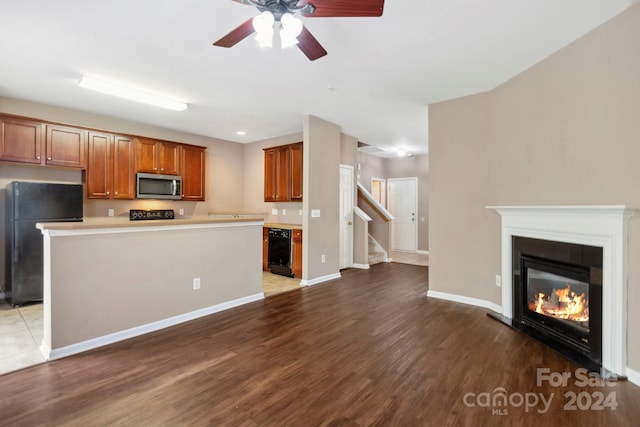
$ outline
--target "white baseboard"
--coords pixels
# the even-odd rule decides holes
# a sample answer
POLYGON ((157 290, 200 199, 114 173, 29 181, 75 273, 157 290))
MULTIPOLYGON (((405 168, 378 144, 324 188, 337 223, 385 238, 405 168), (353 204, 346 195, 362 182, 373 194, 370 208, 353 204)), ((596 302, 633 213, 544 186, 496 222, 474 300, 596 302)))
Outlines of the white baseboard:
POLYGON ((628 367, 626 369, 626 375, 629 381, 634 384, 638 386, 640 386, 640 372, 638 372, 628 367))
POLYGON ((502 314, 502 307, 496 304, 489 301, 453 294, 429 290, 426 295, 430 297, 471 305, 489 309, 493 311, 502 314))
POLYGON ((417 250, 416 253, 418 254, 422 254, 429 255, 429 251, 427 250, 417 250))
POLYGON ((362 264, 354 263, 353 265, 352 263, 352 268, 363 269, 369 269, 370 267, 370 265, 368 264, 362 264))
POLYGON ((301 280, 300 284, 303 286, 311 286, 324 282, 331 280, 337 279, 341 277, 341 275, 339 272, 333 274, 322 276, 314 279, 306 280, 305 279, 301 280))
POLYGON ((52 350, 43 342, 39 347, 47 360, 54 360, 72 355, 110 344, 127 339, 162 329, 232 308, 252 302, 264 299, 264 294, 263 292, 212 306, 147 324, 106 335, 52 350))

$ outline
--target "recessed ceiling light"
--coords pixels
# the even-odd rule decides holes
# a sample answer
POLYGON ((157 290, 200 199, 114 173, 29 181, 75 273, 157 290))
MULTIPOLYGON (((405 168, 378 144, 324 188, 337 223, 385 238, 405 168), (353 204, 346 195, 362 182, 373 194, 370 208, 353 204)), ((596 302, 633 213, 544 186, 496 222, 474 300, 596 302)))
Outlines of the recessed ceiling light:
POLYGON ((237 131, 236 134, 239 135, 246 135, 246 132, 244 131, 237 131))
POLYGON ((131 100, 177 111, 182 111, 187 109, 187 104, 182 102, 177 101, 158 95, 145 92, 141 90, 128 87, 113 83, 100 80, 86 76, 82 76, 79 86, 88 89, 131 100))

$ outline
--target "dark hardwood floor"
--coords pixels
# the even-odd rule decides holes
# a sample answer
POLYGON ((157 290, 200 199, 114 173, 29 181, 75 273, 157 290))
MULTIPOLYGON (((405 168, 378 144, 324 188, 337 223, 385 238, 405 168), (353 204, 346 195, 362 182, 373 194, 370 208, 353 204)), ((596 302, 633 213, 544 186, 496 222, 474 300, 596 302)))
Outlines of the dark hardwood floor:
POLYGON ((342 279, 291 292, 86 353, 0 376, 0 426, 51 426, 372 426, 631 426, 640 424, 640 389, 627 381, 604 387, 578 385, 575 376, 578 367, 533 340, 486 316, 486 310, 426 297, 428 268, 402 264, 377 264, 369 270, 346 270, 342 279), (551 374, 571 373, 567 386, 553 386, 547 380, 537 387, 536 368, 547 368, 551 374), (617 399, 616 409, 596 410, 599 396, 617 399), (547 409, 540 399, 540 395, 551 402, 547 409), (578 397, 572 405, 571 392, 578 397))

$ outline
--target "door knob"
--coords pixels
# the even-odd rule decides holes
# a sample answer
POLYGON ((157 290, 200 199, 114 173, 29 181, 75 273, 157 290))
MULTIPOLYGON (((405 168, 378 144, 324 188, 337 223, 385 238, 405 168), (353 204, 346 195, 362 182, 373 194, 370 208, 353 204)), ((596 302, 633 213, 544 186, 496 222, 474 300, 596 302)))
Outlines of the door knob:
POLYGON ((349 220, 348 225, 352 225, 352 221, 350 221, 349 220))

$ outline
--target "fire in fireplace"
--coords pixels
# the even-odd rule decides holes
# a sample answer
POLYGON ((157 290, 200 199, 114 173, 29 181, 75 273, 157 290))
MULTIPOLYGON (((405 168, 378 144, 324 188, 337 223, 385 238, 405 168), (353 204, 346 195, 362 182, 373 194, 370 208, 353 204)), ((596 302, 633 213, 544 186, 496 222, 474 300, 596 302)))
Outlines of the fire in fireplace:
POLYGON ((545 259, 531 257, 526 255, 521 257, 522 307, 522 322, 544 333, 551 335, 565 344, 573 346, 583 352, 590 353, 590 343, 589 292, 590 272, 588 268, 545 259))

